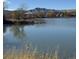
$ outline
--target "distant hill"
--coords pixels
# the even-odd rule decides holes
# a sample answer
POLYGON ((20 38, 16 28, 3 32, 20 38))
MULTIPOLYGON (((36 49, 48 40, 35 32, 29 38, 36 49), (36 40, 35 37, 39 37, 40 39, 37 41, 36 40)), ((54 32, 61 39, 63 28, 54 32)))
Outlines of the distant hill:
MULTIPOLYGON (((76 9, 69 9, 69 10, 55 10, 56 9, 36 8, 31 10, 25 10, 25 12, 32 12, 32 13, 36 13, 36 12, 64 12, 67 11, 67 12, 76 12, 76 9)), ((10 10, 4 10, 4 12, 5 14, 9 14, 11 13, 14 12, 14 11, 10 11, 10 10)), ((16 11, 16 10, 15 11, 16 11)))
MULTIPOLYGON (((50 17, 54 16, 58 17, 62 16, 63 18, 64 13, 66 13, 72 16, 76 16, 76 9, 63 10, 58 10, 52 9, 40 8, 34 8, 36 9, 26 10, 22 11, 26 14, 36 14, 37 15, 41 13, 42 13, 41 16, 44 17, 50 17), (43 15, 42 16, 42 14, 43 14, 43 15)), ((18 11, 16 10, 12 11, 8 10, 4 10, 3 14, 4 12, 4 16, 5 14, 6 16, 11 15, 14 11, 18 11)), ((28 17, 31 18, 31 16, 28 17)), ((38 17, 40 16, 35 16, 38 17)), ((33 15, 33 16, 34 16, 35 15, 33 15)))

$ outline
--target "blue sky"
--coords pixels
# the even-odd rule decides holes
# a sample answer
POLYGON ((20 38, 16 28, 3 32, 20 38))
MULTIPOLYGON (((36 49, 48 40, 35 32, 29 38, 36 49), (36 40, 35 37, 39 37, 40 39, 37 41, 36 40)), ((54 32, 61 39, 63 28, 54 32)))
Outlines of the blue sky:
POLYGON ((25 5, 27 9, 33 9, 37 7, 43 8, 54 9, 75 9, 76 7, 76 0, 6 0, 8 3, 8 9, 16 9, 22 4, 24 4, 25 5))

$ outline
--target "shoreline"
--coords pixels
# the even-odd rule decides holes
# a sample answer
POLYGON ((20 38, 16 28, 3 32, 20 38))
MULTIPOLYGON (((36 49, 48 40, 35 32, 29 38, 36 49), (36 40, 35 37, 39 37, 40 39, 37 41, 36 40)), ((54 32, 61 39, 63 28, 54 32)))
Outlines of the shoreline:
MULTIPOLYGON (((36 24, 41 23, 39 24, 44 23, 46 23, 42 20, 39 19, 46 19, 44 18, 33 18, 20 20, 14 19, 16 20, 7 19, 6 21, 3 17, 3 24, 11 24, 9 25, 14 24, 22 24, 20 25, 25 24, 36 24), (35 20, 34 21, 34 19, 35 19, 35 20)), ((49 17, 52 18, 77 18, 75 17, 49 17)))

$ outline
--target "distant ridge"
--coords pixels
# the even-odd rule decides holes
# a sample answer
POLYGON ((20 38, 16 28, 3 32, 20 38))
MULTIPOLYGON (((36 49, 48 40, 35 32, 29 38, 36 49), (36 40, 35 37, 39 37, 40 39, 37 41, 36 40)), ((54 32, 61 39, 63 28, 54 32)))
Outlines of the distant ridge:
MULTIPOLYGON (((48 11, 55 12, 60 12, 68 11, 72 12, 77 10, 75 9, 68 9, 60 10, 52 9, 40 8, 34 8, 36 9, 24 10, 26 12, 50 12, 48 11)), ((9 13, 17 10, 4 10, 4 13, 9 13)))
MULTIPOLYGON (((48 18, 61 17, 75 17, 76 15, 76 9, 62 10, 49 9, 43 8, 34 8, 36 9, 26 10, 20 10, 23 11, 23 15, 20 17, 26 18, 24 19, 31 18, 48 18)), ((9 10, 4 10, 4 12, 3 12, 6 17, 8 18, 12 18, 12 16, 14 13, 15 12, 18 10, 11 11, 9 10)))

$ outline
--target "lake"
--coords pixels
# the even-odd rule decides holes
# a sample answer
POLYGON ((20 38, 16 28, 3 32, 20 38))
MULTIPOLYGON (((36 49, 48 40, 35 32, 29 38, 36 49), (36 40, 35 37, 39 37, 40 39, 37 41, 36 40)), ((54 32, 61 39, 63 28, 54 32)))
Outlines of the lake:
POLYGON ((43 18, 42 20, 46 22, 41 24, 24 25, 5 25, 4 28, 4 35, 3 33, 4 40, 3 38, 4 44, 4 52, 6 52, 9 48, 16 47, 16 49, 23 49, 23 45, 27 43, 31 43, 29 45, 33 47, 35 47, 39 50, 37 51, 46 52, 50 52, 52 49, 53 51, 57 49, 59 54, 61 55, 59 56, 64 56, 64 55, 68 56, 72 56, 76 54, 76 18, 43 18))

